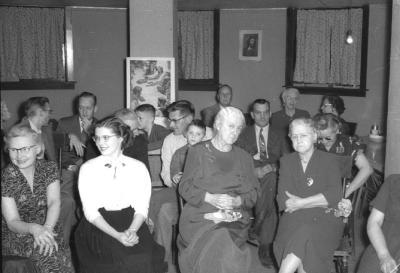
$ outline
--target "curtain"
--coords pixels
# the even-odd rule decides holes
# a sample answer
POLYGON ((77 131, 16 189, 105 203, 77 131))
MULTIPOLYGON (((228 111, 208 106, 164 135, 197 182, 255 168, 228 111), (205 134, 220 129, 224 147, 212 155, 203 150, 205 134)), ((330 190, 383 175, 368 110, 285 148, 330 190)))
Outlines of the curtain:
POLYGON ((321 84, 330 84, 342 86, 360 86, 362 28, 362 23, 363 13, 362 9, 340 9, 338 10, 298 10, 297 15, 296 48, 296 60, 294 76, 294 82, 321 84), (349 29, 351 29, 354 42, 351 44, 345 44, 346 34, 349 29))
POLYGON ((178 12, 178 59, 179 57, 178 68, 179 78, 184 79, 212 79, 214 76, 213 56, 214 40, 213 11, 201 11, 193 12, 186 11, 182 12, 178 12))
POLYGON ((1 81, 18 81, 21 79, 50 79, 65 80, 65 70, 63 58, 64 32, 64 9, 60 8, 36 8, 14 7, 0 7, 0 45, 1 81))

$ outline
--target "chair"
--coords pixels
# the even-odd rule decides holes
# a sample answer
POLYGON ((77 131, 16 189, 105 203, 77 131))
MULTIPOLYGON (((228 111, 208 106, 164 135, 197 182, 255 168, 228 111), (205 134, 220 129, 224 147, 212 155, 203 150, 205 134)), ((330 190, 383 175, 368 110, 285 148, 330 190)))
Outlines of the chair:
POLYGON ((66 142, 66 135, 62 133, 53 133, 53 137, 54 141, 55 149, 57 153, 57 162, 60 172, 62 169, 62 153, 64 148, 67 143, 66 142))

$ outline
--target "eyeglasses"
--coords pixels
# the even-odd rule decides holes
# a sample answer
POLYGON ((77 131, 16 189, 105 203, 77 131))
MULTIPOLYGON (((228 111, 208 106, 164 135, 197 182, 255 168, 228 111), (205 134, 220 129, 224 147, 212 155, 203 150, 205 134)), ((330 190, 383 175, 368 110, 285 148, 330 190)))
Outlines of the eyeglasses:
POLYGON ((22 154, 26 154, 30 152, 32 148, 33 148, 37 145, 30 145, 32 146, 28 146, 20 148, 8 148, 8 151, 11 153, 17 154, 18 152, 22 154))
POLYGON ((108 142, 111 137, 116 136, 118 135, 104 135, 102 136, 96 136, 92 137, 93 141, 96 142, 100 142, 100 140, 103 140, 104 142, 108 142))
POLYGON ((324 104, 321 106, 321 108, 332 107, 332 104, 328 103, 324 104))
POLYGON ((303 134, 301 135, 289 135, 290 139, 294 142, 294 141, 303 140, 309 137, 309 135, 303 134))
POLYGON ((334 139, 331 137, 318 137, 318 140, 322 141, 323 140, 327 141, 331 141, 334 139))
POLYGON ((172 119, 168 118, 169 121, 171 122, 175 122, 175 123, 187 117, 189 115, 185 115, 181 117, 176 119, 172 119))

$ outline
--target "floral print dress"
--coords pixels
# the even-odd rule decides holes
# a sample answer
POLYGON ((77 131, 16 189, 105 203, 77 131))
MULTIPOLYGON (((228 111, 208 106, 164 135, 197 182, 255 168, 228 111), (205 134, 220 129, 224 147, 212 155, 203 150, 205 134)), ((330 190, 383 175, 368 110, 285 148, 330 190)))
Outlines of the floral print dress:
MULTIPOLYGON (((52 183, 60 179, 56 163, 51 161, 37 160, 36 162, 33 183, 33 192, 26 179, 16 165, 10 164, 2 171, 1 185, 2 197, 14 198, 18 211, 21 220, 28 223, 36 223, 42 225, 45 223, 47 212, 47 187, 52 183)), ((34 237, 30 234, 19 234, 14 232, 9 229, 5 220, 2 216, 2 255, 15 255, 30 258, 42 273, 53 273, 57 272, 64 273, 75 272, 72 266, 70 250, 68 244, 64 241, 60 224, 56 224, 54 231, 57 235, 55 238, 58 245, 58 252, 54 251, 50 256, 39 255, 39 248, 34 249, 34 237)))

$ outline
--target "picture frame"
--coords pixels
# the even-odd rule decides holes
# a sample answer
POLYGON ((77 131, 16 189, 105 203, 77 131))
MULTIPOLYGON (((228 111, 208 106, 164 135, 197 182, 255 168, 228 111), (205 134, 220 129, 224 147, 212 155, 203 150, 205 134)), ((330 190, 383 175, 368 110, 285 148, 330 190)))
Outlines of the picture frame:
POLYGON ((156 109, 156 119, 164 117, 165 110, 168 105, 175 101, 176 96, 175 81, 175 58, 159 57, 128 57, 126 60, 126 107, 130 109, 135 109, 138 105, 145 104, 152 104, 156 109))
POLYGON ((239 60, 246 61, 261 61, 262 59, 262 30, 240 30, 239 33, 239 60))

